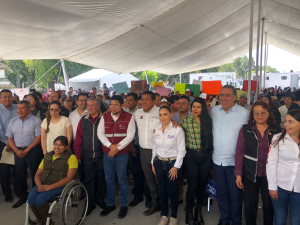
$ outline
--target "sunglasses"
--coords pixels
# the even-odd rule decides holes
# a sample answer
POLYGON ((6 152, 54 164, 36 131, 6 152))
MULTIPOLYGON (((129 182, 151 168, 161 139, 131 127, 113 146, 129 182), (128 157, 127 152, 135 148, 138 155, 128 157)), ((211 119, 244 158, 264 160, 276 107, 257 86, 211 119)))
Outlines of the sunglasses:
POLYGON ((33 100, 33 98, 25 98, 27 99, 23 99, 26 100, 33 100))
POLYGON ((56 109, 50 108, 50 111, 53 112, 57 112, 61 109, 56 109))

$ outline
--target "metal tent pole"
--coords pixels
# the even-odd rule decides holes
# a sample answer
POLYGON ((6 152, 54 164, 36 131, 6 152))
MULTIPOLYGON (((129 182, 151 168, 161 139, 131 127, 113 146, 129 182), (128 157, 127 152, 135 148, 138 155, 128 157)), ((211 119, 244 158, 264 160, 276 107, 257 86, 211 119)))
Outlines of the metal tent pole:
POLYGON ((250 105, 251 93, 251 78, 252 56, 252 51, 253 33, 253 18, 254 4, 254 0, 251 0, 251 4, 250 19, 249 36, 249 65, 248 72, 248 102, 250 105))
POLYGON ((149 83, 148 80, 147 74, 147 70, 145 70, 145 75, 147 83, 148 84, 149 83))
POLYGON ((181 82, 181 72, 180 74, 180 84, 181 82))
POLYGON ((261 52, 260 57, 260 83, 259 94, 261 94, 261 90, 263 86, 262 83, 262 66, 263 50, 263 46, 264 30, 264 17, 262 20, 262 26, 261 41, 261 47, 260 54, 261 52))
POLYGON ((260 38, 260 31, 261 15, 261 0, 259 0, 258 18, 257 37, 257 41, 256 56, 256 78, 255 80, 257 81, 256 94, 255 92, 256 97, 255 101, 256 99, 257 101, 258 87, 262 86, 261 85, 258 81, 259 81, 258 77, 259 63, 259 52, 260 48, 259 50, 260 38))
POLYGON ((69 89, 69 77, 66 71, 64 61, 65 60, 61 59, 61 64, 63 72, 65 85, 66 89, 67 92, 69 89))
POLYGON ((266 87, 266 83, 267 73, 266 75, 267 67, 267 31, 265 34, 265 47, 264 62, 264 88, 266 87))
POLYGON ((266 58, 266 76, 265 81, 267 78, 267 74, 269 73, 267 73, 268 59, 268 48, 269 50, 268 46, 269 47, 267 43, 267 47, 266 58))

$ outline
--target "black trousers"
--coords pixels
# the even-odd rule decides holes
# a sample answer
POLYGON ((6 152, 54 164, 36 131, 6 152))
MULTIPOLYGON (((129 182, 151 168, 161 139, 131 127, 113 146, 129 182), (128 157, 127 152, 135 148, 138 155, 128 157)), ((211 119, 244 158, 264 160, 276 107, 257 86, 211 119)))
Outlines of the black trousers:
MULTIPOLYGON (((43 153, 42 149, 40 145, 37 145, 30 151, 28 153, 24 158, 19 158, 16 153, 14 153, 15 157, 15 165, 16 175, 17 181, 16 181, 18 188, 20 198, 25 197, 27 197, 28 193, 27 174, 27 168, 29 168, 31 174, 32 182, 32 187, 36 186, 34 179, 35 175, 40 164, 43 158, 43 153)), ((24 150, 27 148, 19 148, 19 150, 24 150)))
POLYGON ((135 157, 133 156, 131 152, 130 151, 129 158, 129 163, 131 172, 133 176, 134 184, 134 197, 138 199, 143 199, 143 195, 144 193, 147 199, 151 199, 150 192, 148 186, 147 186, 143 170, 141 164, 140 153, 140 149, 139 145, 134 145, 135 148, 137 152, 135 157))
POLYGON ((181 167, 180 169, 179 169, 177 174, 177 178, 173 180, 170 180, 169 176, 169 172, 174 166, 176 160, 168 161, 162 161, 157 158, 159 157, 155 157, 153 163, 153 165, 155 169, 156 176, 158 183, 160 195, 161 209, 161 214, 162 216, 166 216, 168 217, 169 200, 170 198, 171 206, 171 217, 176 218, 177 218, 178 204, 178 187, 182 171, 181 167))
POLYGON ((256 181, 255 183, 246 178, 243 178, 244 189, 244 193, 245 213, 246 225, 256 225, 257 214, 259 198, 259 191, 260 189, 263 205, 263 213, 264 225, 273 225, 274 211, 271 198, 269 194, 268 186, 268 182, 266 177, 256 177, 256 181))
POLYGON ((210 150, 206 149, 199 152, 195 150, 189 149, 187 147, 187 152, 183 162, 183 166, 184 174, 187 180, 188 186, 186 194, 186 198, 187 208, 192 209, 194 205, 195 195, 197 198, 197 204, 200 205, 203 203, 205 194, 205 187, 206 187, 211 168, 212 160, 212 154, 210 150))
MULTIPOLYGON (((17 180, 15 170, 15 166, 13 165, 8 164, 0 163, 0 178, 1 188, 4 195, 5 196, 12 196, 11 181, 12 176, 14 178, 13 181, 14 192, 19 198, 20 194, 19 196, 18 186, 16 182, 17 180)), ((0 141, 0 156, 2 156, 2 152, 6 144, 0 141)))
POLYGON ((104 171, 103 162, 103 158, 97 157, 99 158, 95 158, 82 156, 83 170, 84 171, 85 183, 84 183, 88 193, 89 203, 89 205, 96 205, 96 202, 99 201, 103 200, 106 196, 106 185, 104 171))

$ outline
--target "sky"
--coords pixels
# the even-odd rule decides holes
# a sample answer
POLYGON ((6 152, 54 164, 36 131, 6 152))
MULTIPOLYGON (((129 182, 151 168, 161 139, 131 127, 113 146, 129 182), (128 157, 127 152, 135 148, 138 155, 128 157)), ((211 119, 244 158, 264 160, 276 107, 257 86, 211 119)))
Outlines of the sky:
MULTIPOLYGON (((268 63, 268 65, 275 68, 282 73, 286 72, 290 72, 291 69, 295 72, 300 71, 300 57, 298 56, 276 47, 269 44, 268 63)), ((256 51, 255 49, 252 53, 254 60, 256 60, 256 51)))

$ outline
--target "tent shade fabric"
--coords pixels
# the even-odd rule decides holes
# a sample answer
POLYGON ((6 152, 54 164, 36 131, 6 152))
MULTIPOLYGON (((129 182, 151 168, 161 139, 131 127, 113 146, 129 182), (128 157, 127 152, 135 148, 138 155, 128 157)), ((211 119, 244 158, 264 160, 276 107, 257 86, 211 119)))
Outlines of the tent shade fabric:
MULTIPOLYGON (((126 73, 147 70, 151 70, 170 75, 219 66, 248 53, 249 38, 250 0, 116 0, 112 1, 96 0, 85 1, 81 0, 68 1, 58 0, 1 0, 0 15, 1 34, 0 39, 0 58, 4 60, 25 59, 64 59, 119 73, 126 73)), ((267 43, 300 56, 300 0, 262 0, 262 16, 265 20, 265 31, 268 35, 267 43)), ((255 1, 254 10, 254 28, 253 37, 256 37, 257 23, 258 1, 255 1)))
POLYGON ((108 87, 112 87, 114 83, 126 82, 129 88, 131 87, 131 81, 134 80, 139 80, 129 73, 123 74, 119 74, 104 70, 100 69, 94 69, 87 72, 77 76, 70 79, 69 80, 70 87, 72 87, 76 90, 80 88, 87 91, 91 90, 93 87, 97 87, 101 86, 101 88, 105 82, 107 86, 108 87))

